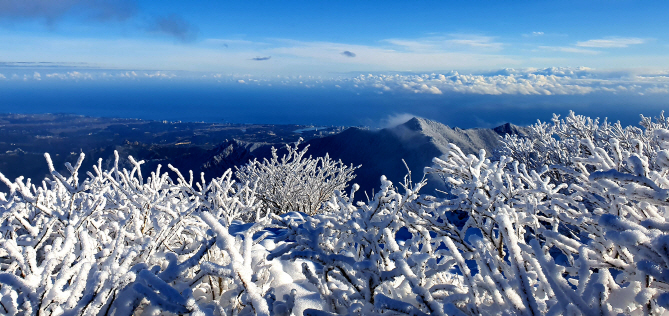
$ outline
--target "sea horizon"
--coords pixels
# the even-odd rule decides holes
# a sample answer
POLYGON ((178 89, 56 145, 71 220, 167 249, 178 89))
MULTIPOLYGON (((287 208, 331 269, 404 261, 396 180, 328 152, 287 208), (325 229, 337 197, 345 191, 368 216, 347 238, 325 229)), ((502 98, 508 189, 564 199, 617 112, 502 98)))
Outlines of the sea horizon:
POLYGON ((315 87, 253 86, 231 83, 183 82, 114 82, 40 83, 40 89, 35 89, 35 84, 12 82, 0 86, 0 94, 4 98, 0 105, 0 113, 34 114, 57 113, 89 116, 140 119, 146 120, 246 124, 293 124, 300 125, 385 127, 400 119, 416 116, 431 119, 452 127, 467 128, 489 128, 508 123, 524 126, 540 121, 549 121, 554 113, 563 117, 570 112, 613 122, 620 121, 623 126, 638 124, 641 115, 657 117, 669 104, 660 96, 623 95, 606 93, 595 93, 583 95, 489 95, 450 93, 435 95, 404 93, 387 93, 383 94, 322 86, 315 87))

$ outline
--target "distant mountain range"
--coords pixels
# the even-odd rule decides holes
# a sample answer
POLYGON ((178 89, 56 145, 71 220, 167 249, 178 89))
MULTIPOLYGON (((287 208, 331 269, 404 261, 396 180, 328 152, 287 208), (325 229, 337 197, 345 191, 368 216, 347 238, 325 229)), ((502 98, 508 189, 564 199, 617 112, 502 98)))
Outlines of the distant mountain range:
MULTIPOLYGON (((335 160, 340 159, 347 164, 362 165, 356 172, 357 177, 353 181, 361 186, 362 190, 370 193, 379 187, 381 174, 395 183, 401 183, 408 172, 402 158, 412 172, 412 180, 416 182, 422 180, 424 167, 431 165, 432 158, 446 154, 448 143, 454 143, 466 153, 478 154, 479 149, 485 149, 488 154, 500 146, 500 138, 506 134, 526 135, 525 128, 508 123, 493 129, 468 129, 452 128, 435 121, 414 117, 403 124, 393 127, 374 131, 352 127, 334 135, 312 139, 303 144, 309 146, 308 155, 323 157, 326 153, 335 160)), ((208 174, 220 174, 225 170, 255 158, 259 159, 270 157, 272 144, 261 144, 233 140, 222 144, 212 151, 212 155, 203 165, 203 170, 208 174)), ((422 193, 436 194, 435 189, 444 189, 443 183, 438 178, 431 178, 422 193)))
MULTIPOLYGON (((229 139, 236 139, 257 143, 277 143, 294 142, 301 138, 310 139, 340 132, 344 127, 318 127, 302 125, 247 124, 153 121, 134 119, 92 117, 68 114, 0 114, 0 171, 9 179, 13 180, 20 176, 31 178, 33 183, 40 184, 42 179, 49 175, 44 153, 49 153, 56 169, 68 176, 64 162, 74 163, 82 152, 86 154, 81 171, 92 171, 92 167, 102 158, 102 167, 106 169, 113 167, 114 151, 119 151, 121 168, 133 168, 126 158, 131 155, 136 159, 145 161, 143 168, 146 174, 150 171, 155 171, 158 164, 166 165, 171 164, 183 171, 189 170, 200 171, 203 164, 212 156, 212 152, 218 152, 218 146, 229 139)), ((6 192, 8 188, 0 183, 0 191, 6 192)), ((220 174, 207 175, 213 177, 220 174)))
MULTIPOLYGON (((466 153, 477 154, 480 147, 491 153, 501 145, 501 136, 507 134, 527 135, 525 128, 506 123, 493 129, 468 129, 452 128, 435 121, 421 118, 413 118, 403 124, 379 130, 371 130, 353 127, 347 128, 288 125, 242 125, 146 121, 140 120, 96 118, 60 114, 10 115, 0 115, 0 172, 12 180, 21 175, 32 179, 32 183, 39 183, 49 173, 42 153, 49 152, 57 169, 66 174, 63 162, 75 162, 80 151, 87 154, 82 171, 90 171, 100 158, 104 169, 113 167, 113 150, 118 151, 121 158, 121 167, 132 168, 126 157, 131 154, 136 160, 144 160, 144 174, 155 171, 158 164, 164 165, 162 171, 168 171, 165 165, 170 164, 183 171, 193 170, 196 175, 204 171, 206 180, 219 176, 226 170, 246 163, 250 160, 271 157, 271 146, 277 147, 281 156, 285 151, 285 143, 294 142, 302 136, 307 140, 300 146, 310 146, 307 154, 315 157, 327 154, 335 160, 341 159, 346 164, 361 165, 353 182, 358 183, 363 191, 370 193, 379 187, 381 174, 398 184, 402 182, 407 172, 403 159, 411 171, 413 182, 421 181, 424 167, 431 165, 432 158, 446 154, 448 143, 455 143, 466 153)), ((436 194, 435 189, 444 189, 441 179, 431 178, 422 193, 436 194)), ((7 191, 7 187, 0 183, 0 191, 7 191)))

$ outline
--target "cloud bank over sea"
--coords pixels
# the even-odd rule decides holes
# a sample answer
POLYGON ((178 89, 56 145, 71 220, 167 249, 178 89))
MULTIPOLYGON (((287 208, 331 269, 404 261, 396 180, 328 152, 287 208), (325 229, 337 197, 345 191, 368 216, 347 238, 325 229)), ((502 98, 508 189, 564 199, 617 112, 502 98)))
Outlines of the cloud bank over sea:
MULTIPOLYGON (((246 123, 334 125, 382 127, 398 123, 388 118, 407 119, 409 113, 461 128, 497 126, 509 122, 520 125, 533 124, 537 119, 550 120, 553 113, 564 115, 573 109, 576 113, 595 117, 608 117, 611 122, 619 120, 625 125, 637 125, 640 114, 655 116, 668 107, 669 73, 656 71, 603 71, 583 67, 573 68, 545 68, 505 69, 467 74, 454 71, 423 73, 351 73, 326 76, 264 76, 207 72, 98 69, 87 64, 77 66, 48 64, 43 66, 7 65, 0 67, 0 93, 3 97, 0 112, 23 113, 70 113, 93 116, 136 118, 159 120, 246 123)), ((261 65, 269 61, 253 61, 261 65)))
POLYGON ((242 74, 230 74, 176 71, 114 70, 104 70, 92 68, 43 67, 7 65, 0 65, 0 85, 12 82, 66 82, 97 81, 102 82, 135 81, 157 82, 164 81, 180 81, 267 86, 277 85, 312 89, 325 88, 348 90, 357 93, 398 94, 423 94, 442 95, 463 94, 486 95, 586 95, 595 93, 639 95, 652 94, 669 94, 669 71, 601 71, 585 67, 568 68, 564 67, 514 69, 510 68, 473 74, 463 74, 455 71, 424 73, 398 73, 334 74, 330 76, 258 76, 242 74))

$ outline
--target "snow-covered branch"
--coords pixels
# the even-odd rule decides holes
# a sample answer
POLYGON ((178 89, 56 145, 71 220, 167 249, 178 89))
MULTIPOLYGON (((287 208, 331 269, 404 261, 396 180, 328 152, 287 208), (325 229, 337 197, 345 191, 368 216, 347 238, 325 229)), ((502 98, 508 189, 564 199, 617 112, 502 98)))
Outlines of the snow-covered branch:
POLYGON ((256 195, 262 202, 264 207, 271 209, 273 213, 280 214, 291 212, 303 212, 310 215, 316 213, 322 209, 323 203, 329 200, 336 191, 344 191, 350 181, 355 178, 354 171, 359 167, 347 166, 340 160, 335 162, 328 156, 315 158, 305 157, 308 147, 298 150, 301 139, 294 146, 286 145, 287 153, 281 157, 278 156, 276 148, 272 147, 272 156, 269 160, 265 159, 261 162, 254 160, 241 167, 237 168, 235 175, 241 183, 256 183, 256 195))

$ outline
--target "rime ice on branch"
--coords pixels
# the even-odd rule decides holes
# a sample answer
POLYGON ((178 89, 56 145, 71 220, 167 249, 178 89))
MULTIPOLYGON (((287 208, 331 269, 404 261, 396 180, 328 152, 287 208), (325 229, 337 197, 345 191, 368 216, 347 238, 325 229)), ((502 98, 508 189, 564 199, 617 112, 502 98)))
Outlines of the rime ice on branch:
POLYGON ((310 215, 317 213, 322 207, 324 202, 328 201, 336 191, 344 191, 350 181, 355 178, 354 171, 359 167, 347 166, 340 160, 335 162, 329 156, 313 158, 305 156, 308 146, 301 150, 297 149, 302 138, 292 146, 286 144, 287 154, 279 158, 276 148, 272 147, 272 156, 270 160, 265 159, 261 162, 254 160, 241 167, 237 168, 235 175, 242 183, 256 183, 256 196, 262 201, 264 207, 271 209, 273 213, 278 214, 289 212, 303 212, 310 215))
MULTIPOLYGON (((239 218, 254 218, 259 210, 254 188, 234 182, 230 171, 206 184, 202 176, 200 182, 194 183, 193 175, 187 180, 176 170, 178 176, 176 184, 159 168, 146 179, 142 178, 141 163, 129 157, 134 169, 103 171, 101 159, 85 181, 80 181, 79 168, 84 157, 83 153, 75 166, 66 165, 71 176, 66 177, 55 171, 50 159, 46 156, 53 180, 45 179, 39 187, 18 177, 13 183, 0 174, 0 178, 10 189, 10 194, 1 198, 0 279, 0 314, 30 314, 50 313, 71 315, 108 313, 127 314, 149 308, 178 313, 203 313, 193 296, 204 280, 216 286, 210 290, 212 296, 219 297, 241 286, 239 281, 208 277, 216 271, 201 269, 202 259, 219 258, 218 265, 225 265, 229 250, 214 246, 214 236, 208 235, 209 225, 201 219, 201 214, 213 214, 226 225, 239 218)), ((248 247, 236 252, 249 253, 248 247)), ((214 303, 208 310, 217 310, 214 303)))
POLYGON ((19 177, 13 182, 0 174, 0 180, 10 188, 9 194, 0 194, 0 315, 47 313, 57 315, 139 314, 250 315, 559 315, 666 315, 669 300, 669 123, 662 115, 654 121, 642 116, 642 129, 604 123, 571 113, 568 117, 534 125, 530 138, 507 138, 497 160, 486 159, 485 152, 468 156, 452 143, 446 156, 436 158, 426 172, 437 174, 452 187, 447 198, 419 194, 426 181, 413 184, 408 176, 399 187, 382 177, 380 190, 365 202, 354 202, 357 184, 348 193, 343 191, 355 168, 324 158, 304 158, 305 151, 289 145, 286 157, 250 163, 236 172, 241 183, 234 181, 230 170, 208 183, 170 167, 176 179, 158 169, 145 179, 139 162, 129 156, 132 170, 119 169, 103 170, 101 160, 85 178, 79 173, 83 154, 75 165, 66 165, 70 176, 58 174, 47 155, 51 178, 37 184, 19 177))

